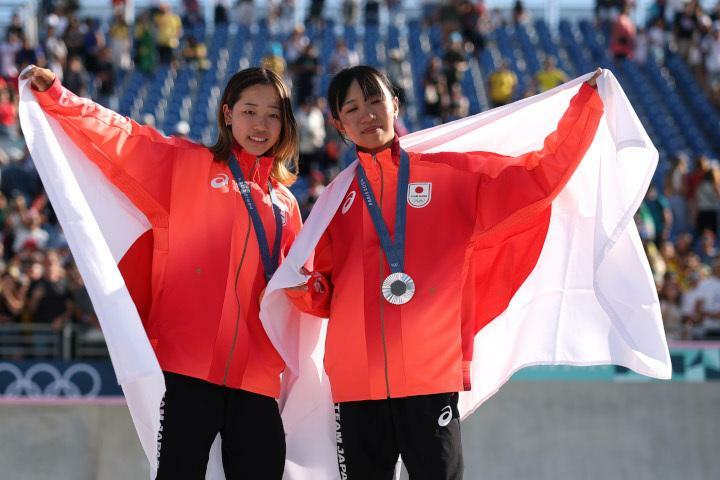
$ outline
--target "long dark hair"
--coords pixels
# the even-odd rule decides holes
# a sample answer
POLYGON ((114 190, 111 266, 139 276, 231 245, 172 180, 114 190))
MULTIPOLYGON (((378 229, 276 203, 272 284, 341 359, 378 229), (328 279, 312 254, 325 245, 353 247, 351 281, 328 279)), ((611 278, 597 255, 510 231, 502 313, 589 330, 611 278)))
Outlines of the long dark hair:
POLYGON ((255 85, 269 85, 274 87, 280 99, 281 121, 281 129, 279 139, 269 152, 274 158, 271 176, 279 182, 285 185, 291 185, 297 177, 298 165, 298 136, 296 123, 292 110, 289 90, 280 77, 276 73, 269 69, 253 67, 242 70, 234 74, 228 82, 222 95, 217 115, 218 129, 218 138, 214 145, 208 147, 218 161, 227 162, 230 156, 234 140, 231 128, 226 123, 222 106, 227 105, 231 109, 239 99, 244 90, 255 85))

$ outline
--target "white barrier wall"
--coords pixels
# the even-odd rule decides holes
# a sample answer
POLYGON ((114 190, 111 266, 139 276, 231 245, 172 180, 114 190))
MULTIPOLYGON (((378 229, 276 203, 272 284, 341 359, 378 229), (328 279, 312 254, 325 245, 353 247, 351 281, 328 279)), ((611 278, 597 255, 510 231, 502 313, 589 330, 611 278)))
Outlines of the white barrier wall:
MULTIPOLYGON (((536 382, 523 381, 508 384, 463 425, 466 480, 707 480, 720 478, 720 382, 698 383, 664 383, 536 382)), ((148 478, 147 467, 125 406, 90 405, 62 406, 0 405, 0 478, 11 480, 143 480, 148 478)))

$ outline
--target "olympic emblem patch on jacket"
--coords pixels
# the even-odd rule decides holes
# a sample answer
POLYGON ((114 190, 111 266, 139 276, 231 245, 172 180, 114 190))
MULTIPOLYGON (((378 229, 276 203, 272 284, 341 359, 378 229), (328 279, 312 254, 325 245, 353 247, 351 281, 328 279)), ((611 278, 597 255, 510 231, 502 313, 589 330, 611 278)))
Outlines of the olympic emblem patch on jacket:
POLYGON ((429 204, 431 199, 432 183, 430 182, 421 182, 419 183, 410 183, 408 186, 407 200, 409 205, 415 208, 422 208, 429 204))

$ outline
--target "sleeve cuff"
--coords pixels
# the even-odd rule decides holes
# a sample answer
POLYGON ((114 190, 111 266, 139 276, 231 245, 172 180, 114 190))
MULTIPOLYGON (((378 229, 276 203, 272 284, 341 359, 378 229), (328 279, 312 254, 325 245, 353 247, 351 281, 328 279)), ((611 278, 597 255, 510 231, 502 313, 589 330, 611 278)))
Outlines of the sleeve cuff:
POLYGON ((63 93, 64 89, 58 77, 56 77, 52 84, 48 89, 43 92, 36 90, 31 86, 32 90, 41 106, 47 106, 57 104, 59 100, 63 93))
POLYGON ((601 98, 599 94, 597 89, 592 87, 586 82, 584 82, 581 87, 577 95, 577 99, 586 106, 598 110, 604 110, 604 106, 601 98))

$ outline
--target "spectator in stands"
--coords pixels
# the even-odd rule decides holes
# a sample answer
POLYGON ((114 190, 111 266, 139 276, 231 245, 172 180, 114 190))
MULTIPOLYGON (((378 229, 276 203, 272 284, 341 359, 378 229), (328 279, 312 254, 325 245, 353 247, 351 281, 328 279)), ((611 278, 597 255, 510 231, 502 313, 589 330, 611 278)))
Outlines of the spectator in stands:
POLYGON ((42 190, 39 181, 40 180, 26 149, 24 156, 22 155, 12 160, 9 164, 2 167, 2 177, 1 188, 2 192, 10 201, 11 210, 17 217, 11 225, 16 228, 19 226, 21 217, 24 216, 27 205, 31 203, 42 190))
POLYGON ((324 116, 316 101, 313 97, 306 97, 296 114, 297 127, 298 129, 300 158, 299 169, 300 176, 307 175, 312 169, 321 170, 324 168, 323 149, 326 136, 325 123, 324 116))
POLYGON ((356 23, 357 19, 359 6, 358 7, 359 0, 342 0, 342 20, 345 25, 352 25, 356 23))
POLYGON ((512 12, 512 20, 514 24, 526 24, 530 22, 530 16, 529 12, 525 8, 523 2, 520 0, 516 0, 513 7, 512 12))
POLYGON ((471 44, 474 51, 480 53, 485 47, 485 40, 482 29, 480 25, 480 12, 484 9, 484 5, 480 7, 468 0, 460 2, 459 7, 460 16, 459 21, 461 28, 461 32, 465 40, 471 44))
POLYGON ((158 54, 158 58, 161 64, 168 64, 172 63, 175 57, 175 53, 179 46, 180 39, 182 35, 182 23, 180 17, 172 11, 169 3, 161 3, 159 7, 159 12, 155 15, 154 20, 157 31, 157 36, 156 41, 158 54))
POLYGON ((13 245, 13 252, 18 253, 23 250, 29 249, 32 250, 45 250, 50 235, 42 228, 43 220, 42 216, 35 209, 28 209, 21 219, 21 223, 15 234, 13 245))
POLYGON ((673 219, 669 201, 658 189, 655 185, 651 185, 648 190, 644 202, 652 221, 654 234, 649 239, 654 242, 659 243, 664 240, 669 240, 673 219))
POLYGON ((664 61, 667 44, 665 28, 665 20, 661 17, 657 17, 652 23, 647 32, 648 52, 651 59, 657 63, 661 63, 664 61))
POLYGON ((68 52, 68 58, 72 56, 77 56, 81 57, 84 53, 84 35, 79 20, 74 16, 69 18, 68 25, 65 31, 63 39, 66 45, 68 52))
POLYGON ((104 47, 100 52, 96 68, 96 74, 95 78, 96 88, 96 98, 97 102, 110 108, 116 108, 115 103, 115 90, 117 70, 112 57, 112 50, 108 47, 104 47))
POLYGON ((63 78, 64 86, 77 95, 87 97, 88 95, 88 87, 90 80, 89 74, 86 70, 80 57, 73 55, 68 58, 68 66, 63 78))
POLYGON ((705 59, 706 81, 712 96, 716 103, 720 102, 720 20, 717 20, 713 23, 711 32, 704 43, 703 47, 703 51, 705 55, 705 59))
POLYGON ((293 79, 293 85, 296 93, 294 98, 298 104, 302 105, 307 98, 314 96, 315 83, 321 71, 321 67, 317 51, 312 43, 308 43, 305 47, 301 54, 292 65, 293 79))
POLYGON ((649 41, 645 27, 638 27, 635 40, 635 45, 632 57, 635 62, 643 66, 646 63, 649 56, 649 41))
POLYGON ((556 65, 556 58, 550 55, 545 58, 543 64, 543 68, 536 74, 535 78, 536 88, 539 93, 549 90, 556 87, 569 80, 567 74, 556 65))
POLYGON ((196 26, 204 24, 204 16, 198 0, 182 0, 183 9, 182 24, 190 30, 196 26))
POLYGON ((5 87, 0 88, 0 139, 5 138, 15 138, 17 135, 17 123, 18 111, 17 102, 9 88, 5 87))
POLYGON ((214 25, 226 25, 229 20, 229 11, 228 0, 215 0, 214 15, 213 17, 214 25))
POLYGON ((613 24, 610 43, 611 51, 615 59, 629 59, 633 57, 636 39, 636 27, 630 16, 632 5, 631 1, 625 0, 619 15, 615 20, 613 24))
MULTIPOLYGON (((379 23, 380 15, 380 2, 377 0, 366 0, 364 12, 365 16, 365 25, 376 25, 379 23)), ((314 0, 312 1, 318 1, 314 0)))
POLYGON ((67 276, 69 284, 70 296, 73 305, 72 318, 73 322, 81 328, 80 336, 87 342, 103 342, 103 337, 98 319, 93 307, 91 300, 85 287, 84 282, 76 266, 72 265, 67 270, 67 276))
POLYGON ((716 234, 710 230, 707 229, 701 232, 697 253, 702 263, 709 266, 713 265, 718 255, 718 249, 716 243, 716 234))
POLYGON ((698 323, 695 334, 705 337, 711 336, 716 339, 720 334, 720 259, 714 262, 712 268, 712 275, 708 278, 699 283, 697 290, 696 305, 696 319, 698 323))
POLYGON ((718 232, 718 213, 720 209, 720 170, 715 162, 711 162, 707 157, 702 157, 700 162, 703 174, 697 186, 694 200, 697 213, 696 222, 696 227, 697 231, 701 232, 707 229, 717 234, 718 232))
POLYGON ((64 75, 64 65, 66 65, 66 61, 63 63, 60 62, 54 54, 49 54, 47 58, 47 68, 54 72, 58 77, 58 78, 63 79, 64 75))
POLYGON ((204 43, 197 40, 195 36, 189 35, 186 40, 182 53, 182 57, 185 62, 190 65, 193 65, 202 70, 206 70, 210 68, 210 62, 207 57, 207 49, 204 43))
POLYGON ((596 0, 594 9, 595 11, 596 21, 601 25, 609 25, 614 17, 617 6, 617 0, 596 0))
POLYGON ((670 171, 665 176, 664 193, 670 204, 673 218, 673 225, 670 237, 674 238, 678 234, 686 231, 691 227, 688 220, 689 216, 687 198, 687 185, 686 178, 688 170, 688 157, 683 153, 679 153, 672 158, 670 171))
POLYGON ((22 47, 22 39, 15 33, 8 31, 7 35, 3 39, 0 43, 0 77, 4 77, 6 79, 16 78, 19 73, 15 61, 16 56, 18 52, 22 47))
POLYGON ((682 304, 682 292, 675 274, 669 273, 665 275, 662 287, 659 294, 661 312, 667 338, 671 340, 683 340, 687 338, 688 334, 683 321, 682 304))
POLYGON ((253 25, 255 18, 255 8, 253 4, 253 0, 238 0, 235 7, 234 11, 234 15, 237 23, 242 26, 249 29, 253 25))
POLYGON ((295 0, 286 1, 276 0, 271 1, 270 13, 268 16, 268 26, 270 31, 273 36, 281 36, 285 37, 292 29, 295 24, 295 15, 296 9, 295 0))
POLYGON ((132 43, 130 26, 128 25, 122 12, 116 12, 110 24, 108 31, 108 42, 111 49, 113 62, 119 70, 129 70, 131 63, 131 47, 132 43))
POLYGON ((305 29, 303 25, 296 25, 287 40, 284 47, 286 61, 291 65, 296 62, 298 58, 307 47, 311 40, 305 35, 305 29))
POLYGON ((154 26, 149 11, 143 11, 139 16, 136 22, 134 31, 135 47, 135 67, 142 72, 148 74, 154 71, 156 60, 156 46, 154 32, 154 26))
POLYGON ((69 286, 65 272, 56 253, 48 252, 45 265, 45 272, 41 280, 32 285, 29 294, 28 311, 34 323, 49 324, 56 332, 61 330, 71 319, 73 308, 69 286))
POLYGON ((16 323, 20 321, 20 317, 25 305, 29 283, 26 276, 22 276, 26 281, 21 281, 10 273, 3 264, 3 270, 0 276, 0 324, 7 323, 16 323))
POLYGON ((61 5, 50 5, 50 10, 45 19, 46 28, 52 27, 56 29, 57 35, 61 37, 63 36, 68 25, 69 19, 65 14, 61 5))
POLYGON ((447 85, 447 90, 451 92, 454 85, 460 81, 468 67, 463 38, 458 32, 453 32, 450 36, 450 42, 443 56, 443 64, 447 85))
POLYGON ((45 59, 44 54, 41 49, 32 43, 29 38, 25 37, 23 40, 22 46, 16 55, 15 60, 16 65, 19 72, 23 70, 27 66, 31 64, 36 64, 40 63, 45 65, 45 59))
POLYGON ((84 36, 83 61, 85 69, 92 74, 96 73, 100 55, 100 51, 105 48, 106 42, 104 34, 97 20, 93 18, 87 18, 86 23, 85 32, 84 36))
POLYGON ((449 104, 449 96, 447 90, 447 81, 443 72, 441 60, 437 57, 432 57, 429 62, 423 78, 424 104, 424 112, 425 116, 438 123, 443 115, 445 110, 449 104))
POLYGON ((276 42, 272 42, 269 54, 262 59, 261 66, 270 70, 278 74, 281 78, 285 79, 287 71, 287 65, 283 55, 282 43, 276 42))
POLYGON ((469 115, 469 99, 464 95, 460 84, 456 83, 453 86, 450 92, 450 101, 448 114, 444 120, 445 122, 463 118, 469 115))
POLYGON ((19 13, 16 12, 12 14, 10 23, 7 27, 7 31, 8 35, 13 34, 20 38, 24 37, 26 32, 23 25, 24 23, 22 18, 19 13))
POLYGON ((661 243, 659 252, 665 263, 666 272, 674 274, 678 276, 682 275, 683 266, 681 261, 677 255, 673 241, 666 240, 661 243))
POLYGON ((67 59, 68 51, 66 46, 64 40, 57 35, 55 27, 48 25, 46 37, 44 43, 44 51, 48 57, 53 57, 57 61, 61 68, 65 67, 67 59))
POLYGON ((460 15, 459 6, 460 0, 450 0, 445 2, 438 2, 439 4, 436 10, 435 18, 429 19, 430 24, 436 23, 440 23, 441 32, 443 41, 447 41, 452 33, 460 30, 460 15))
POLYGON ((510 69, 507 61, 503 60, 499 69, 493 72, 489 77, 488 82, 489 86, 488 90, 490 99, 494 107, 505 105, 511 102, 514 98, 518 83, 518 79, 515 73, 510 69))
POLYGON ((401 105, 407 105, 407 100, 406 92, 412 85, 412 81, 410 71, 410 66, 401 49, 395 48, 389 50, 387 56, 387 75, 395 89, 401 105))
POLYGON ((681 315, 682 323, 686 329, 686 336, 690 338, 694 338, 693 331, 694 325, 698 324, 697 303, 699 293, 698 286, 707 276, 702 270, 696 270, 688 274, 684 285, 680 283, 682 293, 681 304, 681 315))
POLYGON ((330 73, 334 74, 342 69, 357 65, 359 64, 359 54, 354 50, 349 48, 344 39, 341 38, 337 40, 335 49, 329 63, 330 73))
POLYGON ((673 31, 676 44, 678 51, 683 58, 687 59, 693 43, 698 26, 697 10, 694 2, 686 1, 681 11, 674 14, 673 23, 673 31))

